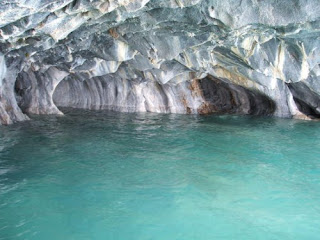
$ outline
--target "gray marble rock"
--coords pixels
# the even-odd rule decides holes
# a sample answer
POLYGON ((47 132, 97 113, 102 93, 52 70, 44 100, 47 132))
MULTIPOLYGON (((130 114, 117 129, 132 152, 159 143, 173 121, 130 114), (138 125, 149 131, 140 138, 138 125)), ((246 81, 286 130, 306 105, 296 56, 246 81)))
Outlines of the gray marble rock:
POLYGON ((317 0, 293 0, 289 1, 269 0, 120 0, 59 0, 55 1, 41 0, 2 0, 0 6, 0 124, 8 124, 29 119, 26 114, 62 114, 58 107, 71 107, 100 109, 105 108, 120 111, 142 111, 205 114, 214 112, 244 114, 257 114, 308 119, 320 117, 320 6, 317 0))

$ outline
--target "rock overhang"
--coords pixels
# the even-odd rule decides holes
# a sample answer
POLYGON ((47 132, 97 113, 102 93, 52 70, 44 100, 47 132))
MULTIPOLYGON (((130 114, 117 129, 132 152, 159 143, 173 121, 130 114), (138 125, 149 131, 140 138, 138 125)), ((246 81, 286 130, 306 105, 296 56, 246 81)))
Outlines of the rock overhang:
MULTIPOLYGON (((93 0, 27 1, 11 0, 1 2, 0 27, 0 51, 6 64, 0 70, 3 84, 1 88, 2 116, 7 115, 8 123, 27 118, 20 112, 21 107, 25 113, 51 114, 59 112, 52 98, 54 91, 61 81, 87 81, 102 78, 106 81, 128 81, 151 82, 162 85, 174 86, 210 76, 218 78, 228 84, 233 84, 264 95, 275 103, 274 115, 284 117, 308 117, 301 107, 301 102, 311 108, 315 115, 319 114, 320 85, 319 81, 320 69, 319 65, 320 7, 317 1, 309 0, 281 1, 272 0, 264 1, 248 0, 244 1, 228 0, 146 0, 142 1, 132 0, 105 1, 93 0), (299 98, 299 104, 294 100, 299 98)), ((180 93, 172 89, 172 106, 178 109, 186 103, 180 93)), ((141 101, 148 101, 154 94, 154 89, 149 91, 141 101)), ((126 104, 122 101, 114 100, 110 103, 126 104)), ((188 106, 180 110, 188 114, 188 106)))

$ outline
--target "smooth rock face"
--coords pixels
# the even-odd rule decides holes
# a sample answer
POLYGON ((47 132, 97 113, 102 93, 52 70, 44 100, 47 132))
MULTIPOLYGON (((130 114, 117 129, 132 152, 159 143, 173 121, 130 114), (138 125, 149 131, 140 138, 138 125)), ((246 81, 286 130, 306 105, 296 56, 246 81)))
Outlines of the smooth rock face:
POLYGON ((169 113, 199 114, 218 113, 259 114, 272 114, 275 107, 273 101, 261 94, 253 92, 242 87, 226 83, 218 79, 207 78, 180 83, 176 85, 162 84, 151 81, 136 81, 124 79, 108 79, 107 76, 94 78, 86 81, 80 81, 76 79, 65 80, 59 84, 53 95, 53 100, 58 106, 67 107, 91 109, 106 109, 127 112, 146 112, 169 113))
POLYGON ((320 6, 317 0, 293 0, 289 1, 269 0, 264 1, 252 0, 132 0, 66 0, 50 1, 4 0, 0 6, 0 123, 5 124, 28 119, 24 113, 47 114, 61 114, 57 106, 101 109, 105 108, 123 111, 138 111, 196 113, 202 114, 211 112, 273 115, 281 117, 318 118, 320 113, 320 6))

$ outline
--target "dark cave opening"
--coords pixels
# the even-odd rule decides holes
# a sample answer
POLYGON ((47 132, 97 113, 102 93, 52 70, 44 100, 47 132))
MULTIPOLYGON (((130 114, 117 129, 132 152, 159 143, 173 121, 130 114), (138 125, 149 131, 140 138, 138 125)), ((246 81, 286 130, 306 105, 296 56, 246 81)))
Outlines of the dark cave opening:
POLYGON ((299 82, 295 83, 287 84, 293 96, 293 98, 299 110, 300 111, 312 119, 319 119, 320 117, 320 97, 308 87, 308 86, 301 82, 299 82))
POLYGON ((270 115, 274 113, 276 105, 270 98, 263 94, 259 92, 250 90, 238 85, 232 83, 226 82, 212 76, 210 76, 203 79, 199 80, 203 94, 204 98, 209 104, 213 111, 223 114, 235 114, 258 115, 270 115))

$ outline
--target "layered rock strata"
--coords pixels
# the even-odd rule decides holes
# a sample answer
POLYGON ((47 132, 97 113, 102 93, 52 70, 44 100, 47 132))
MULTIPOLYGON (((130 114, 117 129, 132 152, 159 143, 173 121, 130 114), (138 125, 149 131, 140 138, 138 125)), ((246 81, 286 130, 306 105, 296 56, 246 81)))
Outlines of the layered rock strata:
POLYGON ((268 0, 264 1, 250 0, 111 0, 59 0, 55 1, 3 0, 0 6, 0 123, 7 124, 28 119, 27 114, 62 114, 58 106, 100 109, 104 108, 122 111, 142 111, 188 113, 229 113, 275 115, 280 117, 319 118, 320 112, 320 6, 316 0, 296 0, 288 1, 268 0))

